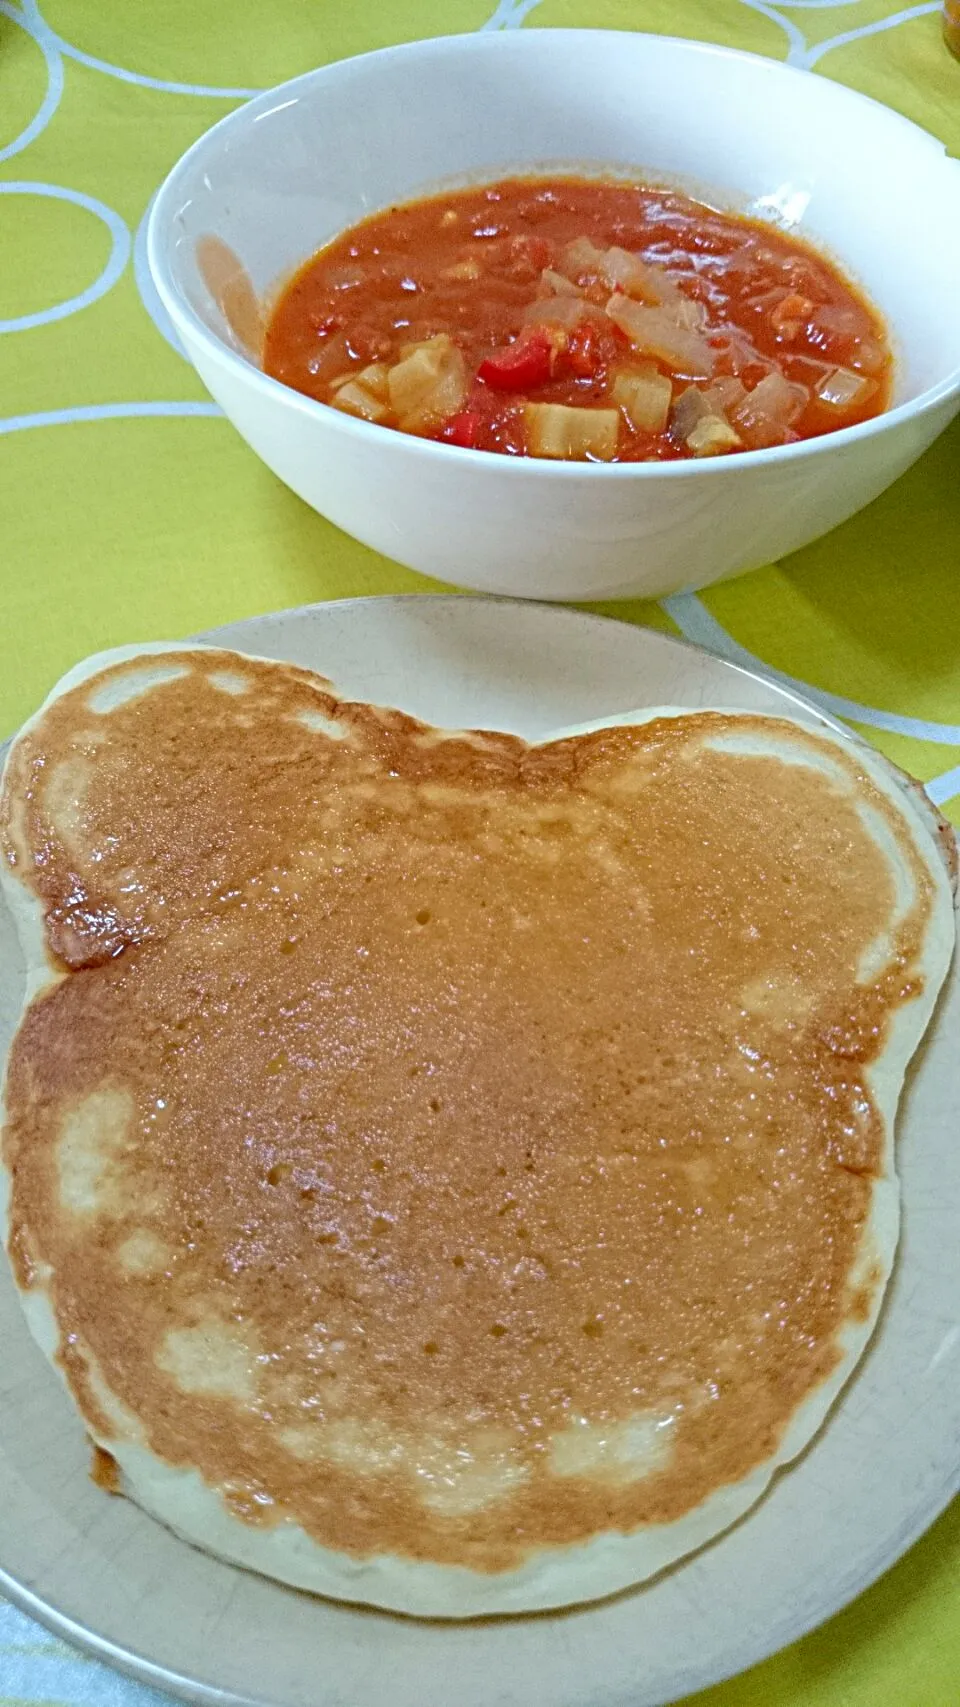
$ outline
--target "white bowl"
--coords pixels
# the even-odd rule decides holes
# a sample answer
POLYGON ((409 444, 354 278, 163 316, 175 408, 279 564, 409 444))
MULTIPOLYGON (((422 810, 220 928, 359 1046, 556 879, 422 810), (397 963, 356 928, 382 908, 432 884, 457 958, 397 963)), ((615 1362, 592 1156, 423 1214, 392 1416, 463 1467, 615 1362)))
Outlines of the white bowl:
POLYGON ((159 294, 201 378, 253 450, 304 500, 356 538, 416 570, 471 588, 550 600, 662 594, 709 583, 796 550, 866 505, 911 465, 960 408, 960 167, 936 140, 895 113, 824 78, 701 43, 614 32, 534 29, 433 39, 331 64, 255 98, 205 134, 170 173, 155 202, 148 231, 148 259, 159 294), (196 240, 214 234, 236 252, 262 298, 319 246, 371 211, 452 182, 556 168, 604 167, 712 190, 722 203, 798 229, 839 259, 884 314, 898 360, 893 407, 877 419, 820 439, 703 462, 600 466, 518 460, 436 444, 353 419, 267 378, 243 351, 202 280, 196 240))

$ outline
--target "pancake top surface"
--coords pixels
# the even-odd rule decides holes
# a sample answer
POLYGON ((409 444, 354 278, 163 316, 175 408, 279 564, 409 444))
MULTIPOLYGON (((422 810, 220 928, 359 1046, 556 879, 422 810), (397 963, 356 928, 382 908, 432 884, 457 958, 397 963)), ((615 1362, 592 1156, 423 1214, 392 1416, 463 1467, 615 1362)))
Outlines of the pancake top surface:
POLYGON ((841 749, 787 722, 706 712, 599 731, 536 747, 505 735, 446 735, 397 713, 340 701, 317 676, 232 655, 186 651, 163 659, 165 679, 142 693, 137 664, 119 665, 57 699, 16 747, 5 787, 3 831, 8 867, 40 904, 63 977, 28 1008, 8 1069, 5 1159, 12 1176, 11 1248, 20 1285, 49 1291, 61 1332, 60 1356, 81 1409, 101 1442, 130 1429, 164 1462, 194 1467, 252 1524, 292 1516, 325 1547, 507 1570, 538 1547, 679 1518, 771 1456, 798 1408, 840 1359, 843 1327, 872 1310, 885 1266, 861 1272, 874 1185, 888 1167, 888 1133, 867 1083, 895 1011, 913 998, 936 886, 892 807, 841 749))

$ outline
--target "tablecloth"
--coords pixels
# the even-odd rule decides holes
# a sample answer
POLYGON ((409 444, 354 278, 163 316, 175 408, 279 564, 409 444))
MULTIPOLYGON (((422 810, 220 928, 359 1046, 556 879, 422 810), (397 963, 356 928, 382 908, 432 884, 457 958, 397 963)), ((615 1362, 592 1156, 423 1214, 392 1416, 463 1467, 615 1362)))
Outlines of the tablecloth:
MULTIPOLYGON (((849 84, 901 110, 960 152, 960 69, 941 45, 938 0, 899 9, 888 0, 792 0, 357 0, 0 0, 0 731, 12 731, 65 668, 85 653, 124 641, 176 636, 256 612, 330 597, 431 589, 431 584, 351 541, 307 509, 266 471, 220 416, 182 355, 146 273, 144 215, 164 174, 193 139, 247 95, 323 62, 397 41, 462 30, 591 26, 661 31, 748 48, 849 84)), ((669 631, 792 680, 926 782, 933 797, 960 823, 960 422, 890 491, 854 520, 790 559, 701 594, 593 608, 669 631)), ((884 1580, 824 1628, 741 1678, 696 1697, 698 1707, 940 1707, 960 1702, 960 1504, 884 1580)), ((0 1700, 4 1707, 146 1707, 163 1699, 58 1643, 10 1606, 0 1603, 0 1700)))

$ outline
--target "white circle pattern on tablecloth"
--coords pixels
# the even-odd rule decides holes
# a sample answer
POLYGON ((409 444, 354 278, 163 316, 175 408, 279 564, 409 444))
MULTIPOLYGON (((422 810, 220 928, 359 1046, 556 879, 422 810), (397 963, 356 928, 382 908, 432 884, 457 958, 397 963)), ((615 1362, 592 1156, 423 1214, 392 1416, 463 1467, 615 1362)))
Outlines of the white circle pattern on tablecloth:
POLYGON ((82 192, 62 186, 30 181, 0 181, 0 195, 34 196, 68 202, 92 213, 106 225, 112 239, 110 256, 98 278, 81 292, 62 302, 34 312, 0 320, 0 334, 30 330, 65 318, 84 309, 108 292, 123 272, 130 254, 131 242, 129 230, 120 215, 97 199, 82 192))

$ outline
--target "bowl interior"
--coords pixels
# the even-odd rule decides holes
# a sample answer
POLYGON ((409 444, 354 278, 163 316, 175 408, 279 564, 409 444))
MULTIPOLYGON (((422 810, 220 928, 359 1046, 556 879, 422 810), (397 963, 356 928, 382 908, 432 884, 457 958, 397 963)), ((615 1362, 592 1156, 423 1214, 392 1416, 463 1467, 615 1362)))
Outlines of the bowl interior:
POLYGON ((446 38, 391 49, 321 68, 247 104, 207 133, 172 173, 154 206, 151 258, 161 292, 192 311, 214 338, 246 353, 198 266, 197 243, 214 236, 240 259, 258 297, 266 301, 295 267, 332 236, 372 211, 452 182, 555 168, 616 171, 682 185, 717 202, 800 230, 840 261, 885 315, 898 361, 894 403, 907 402, 952 378, 960 385, 960 317, 954 312, 960 265, 960 163, 948 159, 939 143, 891 111, 816 76, 792 72, 779 64, 690 42, 610 32, 533 30, 446 38))

